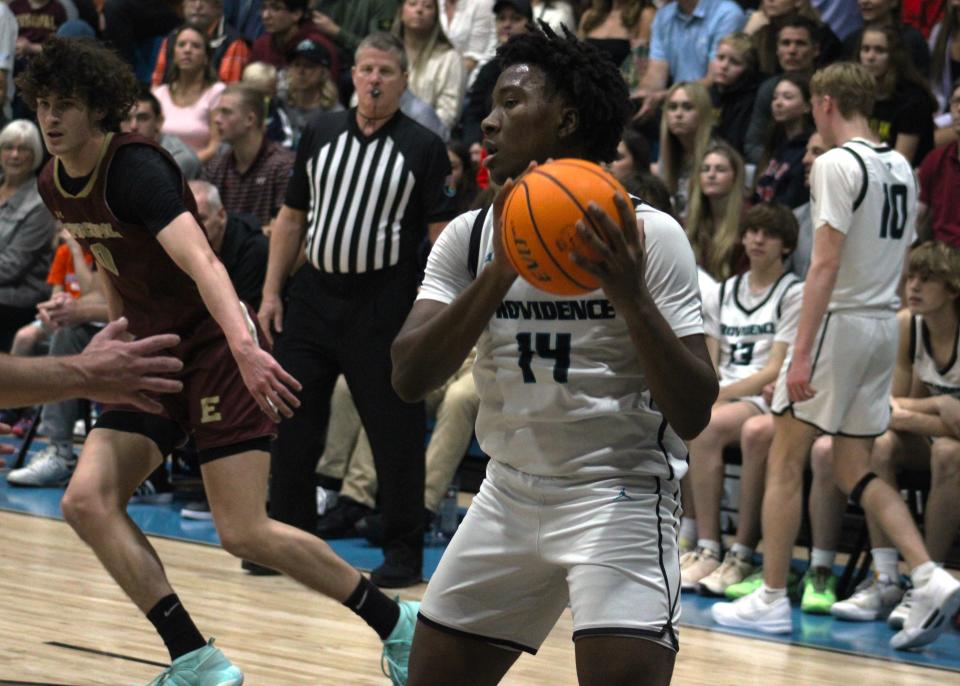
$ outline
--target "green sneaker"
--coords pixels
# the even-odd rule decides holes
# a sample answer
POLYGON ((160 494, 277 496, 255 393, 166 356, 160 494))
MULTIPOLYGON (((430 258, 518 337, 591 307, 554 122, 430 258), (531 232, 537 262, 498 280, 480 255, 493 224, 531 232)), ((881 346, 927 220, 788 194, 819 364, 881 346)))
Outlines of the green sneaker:
POLYGON ((817 567, 807 571, 803 578, 803 590, 801 602, 801 608, 802 612, 813 614, 830 614, 832 606, 837 602, 836 589, 838 579, 828 567, 817 567))
MULTIPOLYGON (((727 587, 724 591, 724 596, 731 600, 737 600, 752 593, 761 587, 763 583, 763 568, 759 567, 755 572, 740 582, 727 587)), ((787 587, 788 597, 794 602, 797 598, 800 578, 792 568, 788 575, 787 587)))
POLYGON ((731 600, 737 600, 742 597, 749 595, 758 589, 763 583, 763 570, 761 566, 752 574, 748 576, 741 582, 728 586, 724 591, 724 596, 731 600))
POLYGON ((405 686, 408 674, 408 664, 413 637, 417 622, 417 615, 420 603, 415 601, 402 601, 396 598, 401 612, 397 623, 390 635, 383 642, 383 650, 381 660, 381 668, 384 674, 390 678, 393 686, 405 686))
POLYGON ((244 680, 243 672, 231 663, 220 650, 214 647, 212 637, 207 645, 177 658, 167 669, 147 686, 158 686, 162 684, 168 686, 240 686, 244 680))

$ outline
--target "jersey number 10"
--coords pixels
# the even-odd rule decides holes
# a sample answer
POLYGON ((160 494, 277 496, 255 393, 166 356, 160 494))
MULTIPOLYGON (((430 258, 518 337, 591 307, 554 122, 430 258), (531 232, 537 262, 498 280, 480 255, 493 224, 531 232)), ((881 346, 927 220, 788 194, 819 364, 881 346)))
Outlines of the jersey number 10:
POLYGON ((907 219, 907 187, 903 184, 883 184, 884 202, 881 221, 880 238, 888 238, 898 240, 902 238, 905 230, 907 219))

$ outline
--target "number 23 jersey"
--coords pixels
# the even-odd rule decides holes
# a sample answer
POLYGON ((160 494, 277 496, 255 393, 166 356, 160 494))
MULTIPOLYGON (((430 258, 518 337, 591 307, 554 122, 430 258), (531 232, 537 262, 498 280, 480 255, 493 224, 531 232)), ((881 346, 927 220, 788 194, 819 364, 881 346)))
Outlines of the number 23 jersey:
MULTIPOLYGON (((686 472, 686 446, 667 423, 652 398, 625 323, 600 289, 580 296, 555 296, 539 290, 518 277, 479 338, 474 374, 481 401, 476 430, 482 449, 492 458, 530 475, 596 478, 639 475, 679 478, 686 472)), ((678 338, 703 333, 696 265, 685 233, 670 216, 642 203, 635 212, 645 223, 647 258, 645 280, 655 303, 678 338)), ((419 298, 451 303, 473 280, 468 267, 470 237, 477 211, 458 216, 444 229, 431 252, 419 298)), ((493 260, 493 212, 488 212, 481 232, 478 272, 493 260)))

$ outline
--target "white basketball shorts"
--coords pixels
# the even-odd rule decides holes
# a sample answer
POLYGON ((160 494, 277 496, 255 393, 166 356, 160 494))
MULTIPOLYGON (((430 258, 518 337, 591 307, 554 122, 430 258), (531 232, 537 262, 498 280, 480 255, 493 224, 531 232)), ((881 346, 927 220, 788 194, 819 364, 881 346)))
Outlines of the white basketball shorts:
POLYGON ((486 479, 430 581, 420 609, 420 619, 435 629, 476 638, 507 649, 535 653, 569 602, 574 620, 573 640, 595 635, 632 636, 651 640, 676 651, 678 647, 679 595, 679 483, 646 476, 597 480, 532 476, 490 459, 486 479))
POLYGON ((792 403, 789 399, 786 384, 786 377, 792 355, 792 348, 780 371, 772 405, 773 414, 781 415, 789 411, 798 419, 812 425, 827 434, 857 437, 873 437, 885 433, 890 417, 889 398, 898 345, 898 327, 895 315, 841 311, 827 314, 815 341, 811 384, 817 394, 809 400, 792 403))

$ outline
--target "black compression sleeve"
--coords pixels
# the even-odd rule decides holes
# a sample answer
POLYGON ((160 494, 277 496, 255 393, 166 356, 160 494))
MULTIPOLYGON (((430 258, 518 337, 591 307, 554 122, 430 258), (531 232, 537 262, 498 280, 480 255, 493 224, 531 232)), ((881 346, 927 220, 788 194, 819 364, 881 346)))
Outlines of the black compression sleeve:
POLYGON ((147 145, 130 144, 122 147, 116 152, 109 169, 106 193, 108 206, 120 222, 143 225, 155 236, 175 218, 187 210, 183 196, 181 171, 157 150, 147 145))

